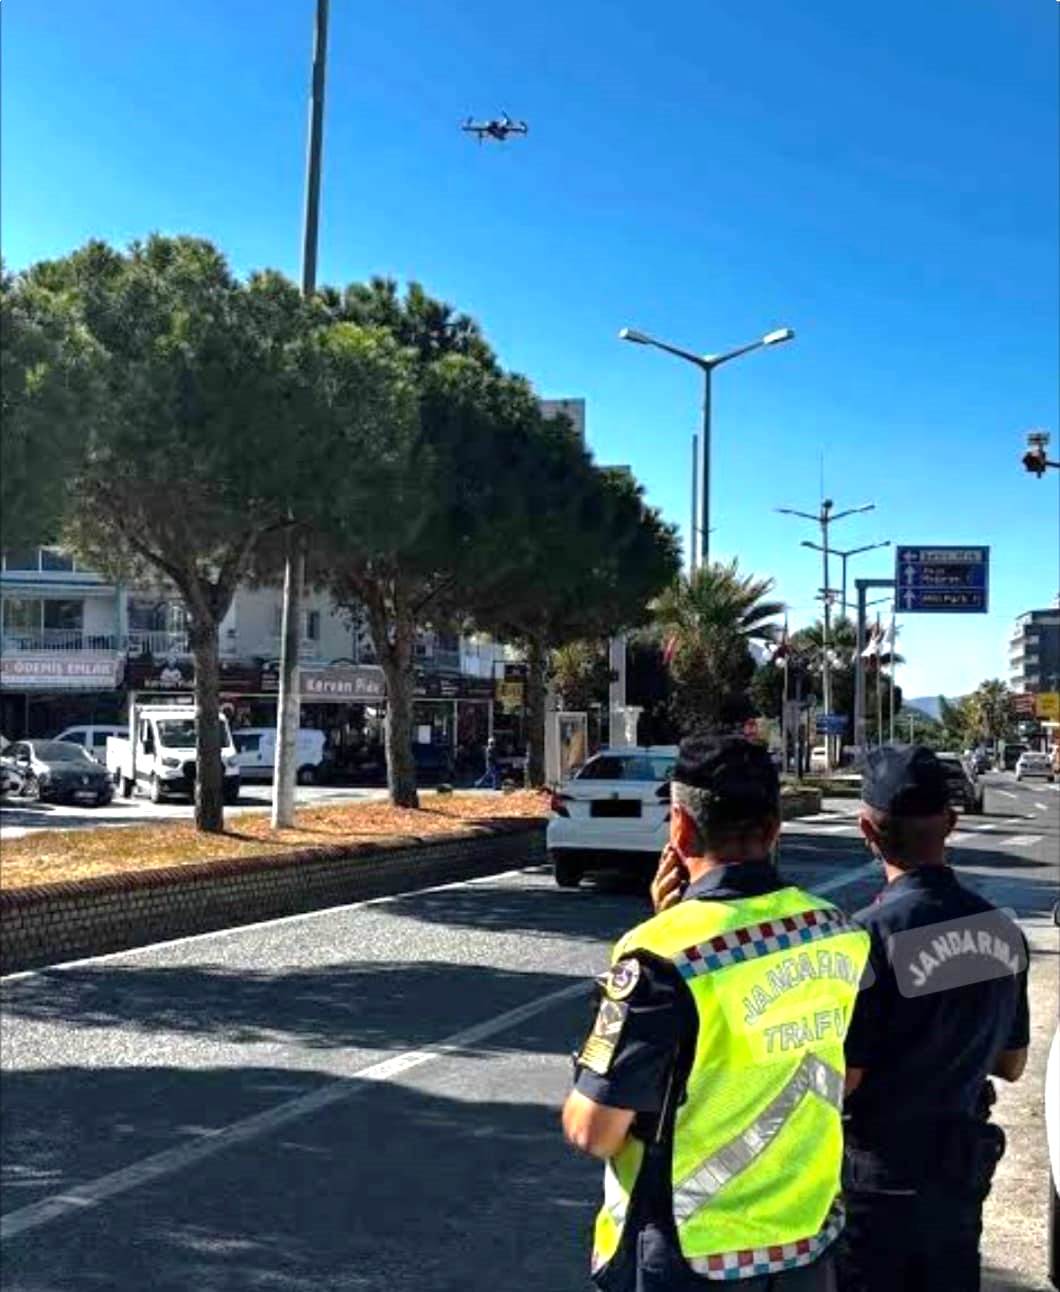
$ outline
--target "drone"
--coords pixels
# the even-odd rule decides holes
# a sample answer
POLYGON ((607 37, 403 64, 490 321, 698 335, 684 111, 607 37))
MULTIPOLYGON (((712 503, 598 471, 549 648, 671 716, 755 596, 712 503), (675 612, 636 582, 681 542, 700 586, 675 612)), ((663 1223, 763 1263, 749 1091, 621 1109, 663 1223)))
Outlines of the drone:
POLYGON ((513 121, 508 114, 504 113, 499 118, 481 122, 476 122, 469 116, 462 126, 463 131, 476 134, 480 145, 486 137, 499 142, 503 142, 513 135, 525 135, 529 132, 526 122, 513 121))

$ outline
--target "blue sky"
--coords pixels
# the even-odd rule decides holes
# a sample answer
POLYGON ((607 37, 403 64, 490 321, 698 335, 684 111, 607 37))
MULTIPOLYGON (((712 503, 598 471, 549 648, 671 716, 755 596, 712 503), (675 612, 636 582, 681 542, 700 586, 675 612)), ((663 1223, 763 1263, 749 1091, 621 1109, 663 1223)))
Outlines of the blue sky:
MULTIPOLYGON (((477 317, 507 364, 529 376, 544 395, 587 398, 589 439, 601 462, 629 463, 666 516, 687 525, 690 436, 698 420, 699 382, 691 367, 615 339, 627 323, 699 351, 723 350, 785 323, 798 331, 794 344, 749 356, 718 372, 715 383, 712 553, 774 578, 796 624, 809 619, 821 575, 815 554, 798 547, 810 527, 772 512, 780 504, 814 511, 823 485, 839 508, 874 500, 878 511, 835 526, 838 547, 874 541, 992 545, 992 613, 981 617, 911 616, 902 629, 907 694, 958 693, 1005 671, 1008 624, 1021 611, 1058 595, 1058 478, 1026 476, 1017 462, 1029 427, 1058 428, 1058 14, 1056 0, 894 0, 886 5, 672 0, 659 6, 600 0, 441 4, 434 0, 332 0, 320 277, 337 283, 381 273, 413 278, 477 317), (504 111, 530 121, 529 138, 481 148, 457 129, 463 117, 504 111)), ((154 229, 215 239, 240 271, 268 264, 298 275, 312 0, 192 0, 144 5, 141 0, 3 0, 2 247, 9 267, 64 253, 93 235, 120 243, 154 229)), ((851 561, 851 574, 888 575, 886 553, 851 561)))

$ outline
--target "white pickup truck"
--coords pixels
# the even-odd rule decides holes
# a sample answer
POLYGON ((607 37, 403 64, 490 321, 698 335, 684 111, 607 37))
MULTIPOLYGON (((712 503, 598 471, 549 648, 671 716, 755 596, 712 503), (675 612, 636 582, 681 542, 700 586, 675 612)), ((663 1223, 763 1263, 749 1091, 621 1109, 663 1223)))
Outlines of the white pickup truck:
MULTIPOLYGON (((130 738, 108 737, 106 748, 106 766, 122 795, 128 799, 138 790, 144 790, 155 804, 172 794, 193 798, 196 773, 197 711, 190 706, 164 705, 137 706, 130 738)), ((222 715, 220 719, 225 802, 234 803, 239 799, 240 774, 231 732, 226 718, 222 715)))

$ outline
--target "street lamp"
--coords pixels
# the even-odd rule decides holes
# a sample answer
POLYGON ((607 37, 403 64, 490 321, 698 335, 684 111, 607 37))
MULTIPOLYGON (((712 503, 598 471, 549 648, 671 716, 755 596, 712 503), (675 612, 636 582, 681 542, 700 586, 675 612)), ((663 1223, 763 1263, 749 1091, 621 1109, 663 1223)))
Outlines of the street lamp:
MULTIPOLYGON (((823 554, 823 586, 826 591, 831 587, 829 575, 829 528, 832 523, 851 515, 864 513, 875 509, 875 505, 871 502, 833 514, 834 501, 827 497, 822 502, 817 514, 789 508, 775 508, 775 512, 808 520, 821 526, 822 545, 815 545, 823 554)), ((822 675, 825 711, 831 714, 831 672, 829 660, 829 651, 831 632, 831 600, 826 594, 824 601, 822 656, 822 675)), ((831 771, 831 740, 825 740, 827 769, 831 771)))
POLYGON ((635 344, 654 347, 693 364, 704 374, 702 441, 699 447, 699 476, 702 482, 698 492, 698 521, 696 517, 696 471, 693 472, 693 525, 690 547, 690 570, 694 572, 697 565, 706 566, 709 558, 710 509, 711 394, 711 379, 714 369, 731 360, 758 349, 774 346, 792 340, 796 333, 789 327, 774 329, 753 342, 723 353, 701 355, 656 339, 636 329, 626 327, 619 331, 619 339, 635 344))
MULTIPOLYGON (((837 549, 830 549, 831 553, 839 557, 842 563, 841 590, 841 598, 840 602, 842 613, 846 617, 848 607, 847 596, 847 561, 853 556, 869 551, 891 546, 891 540, 865 545, 844 551, 837 549)), ((802 540, 801 546, 822 552, 826 549, 810 540, 802 540)))

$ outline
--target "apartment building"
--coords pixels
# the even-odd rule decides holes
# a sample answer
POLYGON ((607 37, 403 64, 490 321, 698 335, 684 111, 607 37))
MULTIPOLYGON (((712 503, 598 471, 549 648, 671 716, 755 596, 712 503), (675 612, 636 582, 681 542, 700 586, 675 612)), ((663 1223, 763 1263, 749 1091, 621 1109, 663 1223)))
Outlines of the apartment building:
POLYGON ((1017 693, 1039 694, 1060 691, 1060 605, 1048 609, 1027 611, 1016 619, 1009 643, 1010 688, 1017 693))
MULTIPOLYGON (((124 721, 131 693, 190 693, 195 681, 184 605, 178 597, 163 588, 129 587, 84 567, 59 548, 48 546, 4 553, 0 566, 0 730, 7 739, 51 735, 74 723, 124 721)), ((417 734, 423 742, 479 745, 493 728, 494 685, 502 683, 518 665, 514 651, 485 638, 425 631, 416 639, 417 734)), ((350 717, 336 712, 340 706, 370 708, 378 721, 386 691, 364 624, 333 605, 325 592, 308 592, 302 611, 300 659, 306 722, 322 727, 350 717)), ((277 680, 282 634, 282 597, 278 587, 239 587, 220 629, 222 693, 252 725, 271 725, 275 720, 277 680)))

